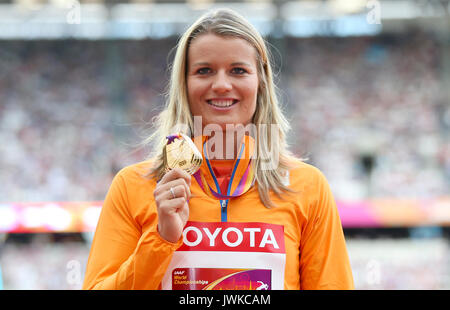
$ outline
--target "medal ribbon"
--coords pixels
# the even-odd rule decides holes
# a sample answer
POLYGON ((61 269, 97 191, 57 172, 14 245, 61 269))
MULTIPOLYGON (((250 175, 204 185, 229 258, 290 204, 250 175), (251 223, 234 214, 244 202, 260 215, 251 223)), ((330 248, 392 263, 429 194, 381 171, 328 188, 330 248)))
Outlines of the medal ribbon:
POLYGON ((166 137, 166 139, 168 139, 167 145, 168 144, 172 143, 175 139, 183 139, 183 137, 179 134, 173 134, 166 137))
POLYGON ((245 135, 242 140, 239 149, 238 156, 235 160, 232 171, 227 190, 227 193, 221 193, 220 187, 217 179, 213 171, 206 147, 208 137, 202 137, 203 162, 199 170, 195 173, 193 175, 204 192, 209 196, 221 200, 225 200, 242 195, 252 187, 255 181, 255 167, 254 160, 252 160, 254 149, 254 141, 252 137, 245 135))

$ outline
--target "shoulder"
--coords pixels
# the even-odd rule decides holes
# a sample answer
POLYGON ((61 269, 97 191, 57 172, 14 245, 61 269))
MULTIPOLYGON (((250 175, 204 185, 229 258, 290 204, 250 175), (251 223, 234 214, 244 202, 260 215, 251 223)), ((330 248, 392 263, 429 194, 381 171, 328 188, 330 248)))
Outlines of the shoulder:
POLYGON ((115 176, 116 181, 120 180, 122 182, 128 185, 136 184, 137 185, 142 185, 146 184, 149 185, 152 183, 156 183, 156 181, 150 177, 149 173, 150 173, 153 164, 153 160, 149 159, 144 161, 134 163, 126 166, 121 169, 115 176))
POLYGON ((296 193, 300 194, 299 196, 295 195, 296 199, 300 197, 304 202, 309 201, 309 203, 320 200, 323 195, 327 195, 330 191, 329 184, 323 172, 319 168, 300 159, 290 160, 290 168, 288 171, 288 176, 284 179, 289 181, 288 182, 287 186, 296 193))
POLYGON ((326 178, 321 170, 313 165, 305 162, 300 159, 295 159, 291 161, 291 167, 289 170, 289 180, 291 185, 295 186, 295 185, 299 186, 303 185, 304 186, 317 186, 318 183, 327 182, 326 178))
POLYGON ((156 186, 156 180, 149 176, 153 161, 147 160, 128 165, 124 167, 115 175, 108 195, 116 204, 121 206, 129 212, 130 216, 135 219, 135 222, 144 223, 147 213, 151 211, 152 194, 151 194, 156 186))
POLYGON ((130 177, 135 177, 139 175, 146 174, 149 172, 152 166, 153 162, 151 159, 143 161, 134 163, 126 166, 119 170, 120 171, 116 174, 119 175, 130 177))

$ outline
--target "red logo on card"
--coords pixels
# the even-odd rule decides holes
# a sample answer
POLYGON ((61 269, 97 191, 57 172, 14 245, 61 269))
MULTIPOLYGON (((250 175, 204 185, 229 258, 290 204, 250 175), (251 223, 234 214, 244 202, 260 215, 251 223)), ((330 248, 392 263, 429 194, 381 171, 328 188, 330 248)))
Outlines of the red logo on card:
POLYGON ((183 244, 177 251, 228 251, 251 252, 260 252, 285 253, 284 234, 284 228, 282 225, 254 222, 248 222, 244 223, 238 222, 188 222, 185 227, 183 233, 183 244))

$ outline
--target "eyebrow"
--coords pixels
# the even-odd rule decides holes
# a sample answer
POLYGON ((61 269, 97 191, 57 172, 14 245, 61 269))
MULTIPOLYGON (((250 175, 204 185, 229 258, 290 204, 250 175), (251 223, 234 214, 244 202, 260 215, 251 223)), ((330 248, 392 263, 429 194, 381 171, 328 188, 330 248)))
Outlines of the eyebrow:
MULTIPOLYGON (((230 65, 232 66, 236 66, 241 65, 249 67, 251 67, 251 65, 245 62, 234 62, 230 65)), ((211 64, 207 62, 198 62, 192 65, 195 67, 196 66, 208 66, 211 64)))

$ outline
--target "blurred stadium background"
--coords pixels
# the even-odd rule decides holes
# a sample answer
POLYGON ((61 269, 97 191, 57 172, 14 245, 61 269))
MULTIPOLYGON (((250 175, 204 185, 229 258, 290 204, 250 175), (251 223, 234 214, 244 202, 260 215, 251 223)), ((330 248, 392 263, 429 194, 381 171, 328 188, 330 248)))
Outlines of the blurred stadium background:
POLYGON ((293 127, 290 142, 296 154, 305 156, 325 173, 335 195, 343 224, 357 289, 450 289, 450 14, 449 0, 408 1, 380 0, 229 1, 69 0, 0 0, 0 185, 0 289, 80 289, 92 238, 103 199, 114 175, 121 167, 142 160, 148 150, 135 147, 149 131, 150 120, 162 107, 170 60, 179 34, 205 10, 216 7, 234 8, 249 19, 267 39, 273 53, 281 96, 293 127))

